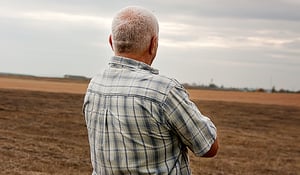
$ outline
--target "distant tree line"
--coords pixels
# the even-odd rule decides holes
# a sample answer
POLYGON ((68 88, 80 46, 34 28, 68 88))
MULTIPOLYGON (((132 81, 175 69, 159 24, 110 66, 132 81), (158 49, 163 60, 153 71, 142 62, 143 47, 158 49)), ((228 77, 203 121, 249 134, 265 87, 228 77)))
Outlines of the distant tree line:
POLYGON ((63 76, 65 77, 63 78, 69 79, 82 80, 87 80, 90 79, 84 76, 76 75, 71 75, 67 74, 63 76))
POLYGON ((219 86, 215 85, 217 84, 211 83, 207 85, 199 85, 195 83, 190 84, 188 83, 184 83, 183 86, 188 89, 201 89, 216 90, 235 91, 252 92, 258 92, 275 93, 300 93, 300 90, 296 91, 294 91, 283 89, 281 89, 277 90, 274 85, 272 88, 273 89, 255 88, 239 88, 229 87, 219 86))

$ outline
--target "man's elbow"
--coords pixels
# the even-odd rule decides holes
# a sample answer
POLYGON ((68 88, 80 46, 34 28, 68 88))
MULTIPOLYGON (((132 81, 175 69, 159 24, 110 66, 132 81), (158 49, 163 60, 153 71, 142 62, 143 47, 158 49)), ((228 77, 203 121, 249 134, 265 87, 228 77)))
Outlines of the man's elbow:
POLYGON ((212 145, 209 151, 202 156, 203 157, 213 157, 217 154, 219 146, 218 144, 218 140, 216 139, 214 143, 212 145))

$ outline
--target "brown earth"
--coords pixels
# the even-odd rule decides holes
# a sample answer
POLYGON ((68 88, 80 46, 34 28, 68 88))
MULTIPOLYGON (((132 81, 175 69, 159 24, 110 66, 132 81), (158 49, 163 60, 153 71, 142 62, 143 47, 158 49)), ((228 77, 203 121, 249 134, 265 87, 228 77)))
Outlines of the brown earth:
MULTIPOLYGON (((3 84, 4 80, 0 78, 0 174, 91 174, 88 142, 84 119, 81 113, 81 109, 86 83, 36 80, 6 80, 12 85, 3 84), (19 84, 13 87, 12 84, 19 84)), ((277 94, 211 91, 199 91, 189 90, 191 97, 203 113, 211 117, 218 129, 220 148, 218 155, 211 159, 195 157, 191 152, 190 157, 193 174, 197 175, 203 174, 207 175, 250 174, 279 175, 284 174, 297 175, 300 171, 300 141, 299 137, 300 115, 300 107, 299 94, 277 94)))
POLYGON ((24 78, 20 77, 1 77, 0 75, 0 88, 7 89, 18 89, 36 91, 55 92, 66 93, 70 93, 81 94, 85 93, 86 88, 88 83, 85 81, 72 81, 68 79, 54 79, 56 78, 50 79, 45 79, 25 77, 24 78))

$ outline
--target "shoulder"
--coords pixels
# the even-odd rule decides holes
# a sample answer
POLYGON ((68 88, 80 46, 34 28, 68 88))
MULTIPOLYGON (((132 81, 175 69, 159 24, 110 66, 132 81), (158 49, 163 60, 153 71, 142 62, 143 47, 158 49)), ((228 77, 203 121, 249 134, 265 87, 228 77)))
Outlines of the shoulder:
POLYGON ((171 78, 163 75, 156 75, 155 77, 154 75, 153 82, 156 82, 161 88, 165 89, 165 93, 170 93, 168 92, 175 88, 184 89, 183 85, 177 80, 175 78, 171 78))
POLYGON ((155 87, 150 88, 153 89, 154 89, 160 93, 163 94, 163 98, 161 100, 162 104, 165 104, 168 99, 172 98, 178 98, 178 100, 184 98, 189 98, 189 94, 188 93, 184 87, 179 81, 174 78, 172 78, 165 76, 161 75, 157 75, 153 80, 155 87))

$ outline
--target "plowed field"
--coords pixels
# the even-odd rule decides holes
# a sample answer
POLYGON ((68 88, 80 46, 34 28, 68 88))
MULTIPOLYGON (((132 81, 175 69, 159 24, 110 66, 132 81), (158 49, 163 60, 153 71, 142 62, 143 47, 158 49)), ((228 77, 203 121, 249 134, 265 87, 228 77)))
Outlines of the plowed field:
MULTIPOLYGON (((90 175, 91 171, 89 149, 84 119, 81 112, 81 108, 87 83, 38 80, 0 78, 0 174, 83 174, 90 175)), ((262 174, 266 175, 283 174, 298 175, 300 171, 300 94, 279 94, 209 91, 203 91, 189 90, 191 97, 203 113, 212 118, 218 129, 220 148, 218 155, 214 158, 209 159, 196 157, 190 152, 190 158, 193 174, 220 175, 229 175, 233 174, 252 175, 262 174)))

